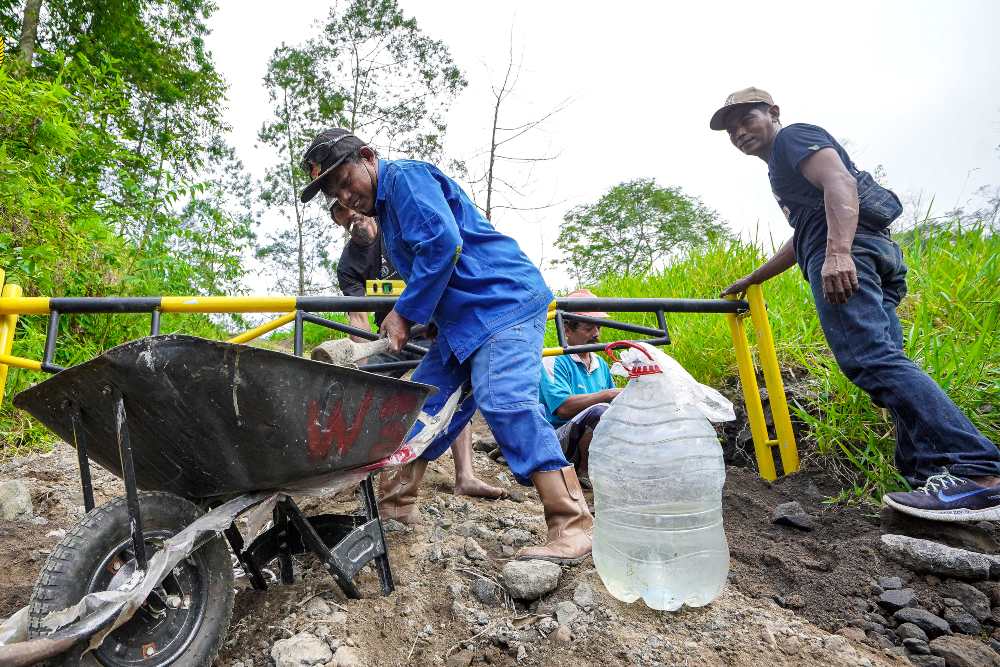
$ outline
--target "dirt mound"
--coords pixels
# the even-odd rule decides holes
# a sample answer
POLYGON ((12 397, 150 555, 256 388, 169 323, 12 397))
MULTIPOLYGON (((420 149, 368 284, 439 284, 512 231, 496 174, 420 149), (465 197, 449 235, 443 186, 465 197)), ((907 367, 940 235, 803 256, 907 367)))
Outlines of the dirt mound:
MULTIPOLYGON (((479 476, 514 491, 512 500, 476 500, 452 495, 453 464, 446 458, 430 465, 423 489, 421 511, 425 524, 412 530, 390 521, 388 535, 397 590, 390 598, 379 597, 376 576, 367 570, 358 577, 365 599, 348 601, 311 556, 296 560, 296 583, 257 593, 241 578, 233 624, 217 664, 234 667, 275 664, 270 656, 274 644, 310 641, 335 657, 329 664, 398 665, 448 664, 573 665, 597 664, 776 665, 808 664, 827 665, 888 664, 902 654, 903 630, 879 597, 885 587, 903 590, 888 596, 970 626, 986 636, 1000 624, 1000 607, 986 606, 977 626, 960 612, 953 597, 968 589, 936 577, 915 575, 879 553, 880 521, 875 507, 839 505, 829 501, 841 488, 827 472, 808 469, 772 484, 761 480, 752 469, 729 466, 724 494, 724 517, 731 553, 730 581, 721 598, 707 607, 672 613, 656 613, 640 603, 626 605, 608 596, 590 561, 563 570, 556 590, 528 605, 511 599, 505 592, 501 570, 518 545, 544 537, 544 519, 535 491, 515 485, 508 470, 488 457, 489 446, 478 446, 474 461, 479 476), (772 523, 776 507, 795 500, 809 516, 810 531, 772 523)), ((74 450, 62 444, 50 455, 14 460, 0 468, 0 478, 25 480, 31 489, 35 519, 0 526, 0 617, 25 605, 46 555, 83 512, 74 450)), ((307 513, 354 511, 357 502, 350 493, 333 498, 303 498, 298 501, 307 513)), ((95 466, 94 479, 98 504, 124 493, 119 480, 95 466)), ((968 527, 956 537, 968 547, 999 543, 986 528, 968 527)), ((475 440, 489 442, 489 431, 478 418, 474 424, 475 440)))

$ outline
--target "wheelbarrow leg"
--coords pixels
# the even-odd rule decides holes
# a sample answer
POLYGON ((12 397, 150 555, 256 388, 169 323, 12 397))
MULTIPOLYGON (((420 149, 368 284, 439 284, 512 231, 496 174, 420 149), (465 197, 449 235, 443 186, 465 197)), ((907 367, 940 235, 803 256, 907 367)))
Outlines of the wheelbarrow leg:
POLYGON ((243 570, 246 574, 254 590, 263 591, 267 589, 267 585, 264 579, 262 572, 252 558, 248 558, 244 552, 244 540, 239 530, 234 523, 229 526, 224 532, 227 539, 243 570))
MULTIPOLYGON (((372 473, 360 483, 361 495, 366 517, 377 522, 379 532, 383 546, 385 543, 384 530, 379 515, 377 501, 373 483, 374 473, 372 473)), ((384 549, 382 554, 375 558, 375 566, 380 582, 383 595, 389 595, 395 590, 389 560, 388 549, 384 549)))
POLYGON ((286 498, 277 503, 273 512, 274 527, 278 531, 279 543, 279 559, 282 583, 291 585, 294 581, 293 563, 291 551, 289 547, 289 519, 285 507, 286 498))
POLYGON ((353 563, 345 562, 331 551, 313 526, 290 497, 285 497, 279 504, 283 511, 299 534, 304 547, 318 556, 322 561, 326 570, 337 579, 339 585, 347 597, 354 599, 360 598, 360 593, 352 579, 356 571, 348 570, 353 563))
POLYGON ((85 510, 89 512, 94 509, 95 504, 86 436, 82 426, 82 414, 78 405, 73 405, 71 419, 74 442, 77 452, 80 477, 85 510))
POLYGON ((138 570, 145 571, 147 567, 147 560, 137 486, 135 476, 131 446, 123 395, 115 390, 114 394, 115 412, 115 420, 121 467, 123 474, 130 525, 131 538, 138 570))

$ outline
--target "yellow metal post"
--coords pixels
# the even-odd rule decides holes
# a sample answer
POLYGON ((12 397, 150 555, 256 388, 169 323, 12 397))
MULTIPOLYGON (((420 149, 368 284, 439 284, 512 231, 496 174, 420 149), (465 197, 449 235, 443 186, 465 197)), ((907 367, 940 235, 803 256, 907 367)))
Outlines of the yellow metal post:
POLYGON ((760 285, 753 285, 748 288, 747 297, 750 308, 751 318, 755 331, 761 367, 768 392, 772 415, 784 474, 792 473, 799 469, 799 459, 780 370, 762 291, 760 285))
POLYGON ((274 330, 295 319, 296 313, 293 311, 261 325, 255 328, 229 339, 227 342, 232 343, 241 344, 255 339, 266 333, 274 330))
MULTIPOLYGON (((18 315, 14 313, 0 316, 0 356, 9 357, 12 350, 18 315)), ((2 289, 0 293, 0 300, 10 298, 17 298, 21 296, 22 291, 20 286, 13 284, 3 285, 4 272, 0 270, 0 285, 2 289)), ((9 366, 5 363, 0 362, 0 401, 4 395, 9 366)))
POLYGON ((736 356, 739 377, 743 392, 757 462, 760 474, 763 478, 772 481, 776 479, 777 475, 758 387, 754 365, 745 331, 740 317, 735 312, 726 315, 730 328, 736 356))

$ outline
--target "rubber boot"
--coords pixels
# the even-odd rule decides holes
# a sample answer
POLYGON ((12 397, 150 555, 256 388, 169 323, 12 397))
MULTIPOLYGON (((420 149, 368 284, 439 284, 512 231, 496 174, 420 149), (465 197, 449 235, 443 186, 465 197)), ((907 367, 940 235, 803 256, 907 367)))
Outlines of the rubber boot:
POLYGON ((522 548, 514 557, 519 560, 539 559, 564 564, 579 563, 591 554, 593 521, 573 466, 568 466, 556 471, 538 472, 532 475, 532 481, 539 494, 544 508, 547 527, 547 543, 542 546, 522 548))
POLYGON ((379 502, 379 514, 382 519, 394 519, 408 525, 416 525, 422 523, 418 512, 417 501, 419 486, 425 473, 429 460, 418 458, 413 461, 399 468, 391 474, 381 476, 380 484, 381 498, 379 502))

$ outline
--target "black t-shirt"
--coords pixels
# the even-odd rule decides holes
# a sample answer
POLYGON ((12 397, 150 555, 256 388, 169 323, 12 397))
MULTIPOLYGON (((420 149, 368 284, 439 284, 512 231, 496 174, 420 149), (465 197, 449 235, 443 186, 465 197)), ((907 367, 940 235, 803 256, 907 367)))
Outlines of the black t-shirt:
MULTIPOLYGON (((366 280, 399 280, 399 276, 389 260, 382 244, 382 236, 380 228, 375 240, 367 246, 356 243, 353 239, 349 239, 342 252, 337 269, 337 276, 340 289, 347 296, 366 296, 366 280)), ((379 326, 390 310, 378 310, 374 313, 376 326, 379 326)))
MULTIPOLYGON (((798 123, 782 128, 776 136, 771 157, 768 163, 769 179, 773 193, 788 222, 794 228, 793 243, 797 262, 804 271, 809 258, 818 250, 826 251, 827 227, 823 192, 812 185, 800 172, 801 163, 808 157, 821 149, 829 147, 835 149, 850 173, 857 175, 858 171, 844 148, 823 128, 814 125, 798 123)), ((859 218, 858 231, 876 234, 884 233, 885 224, 874 224, 859 218)))

